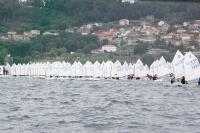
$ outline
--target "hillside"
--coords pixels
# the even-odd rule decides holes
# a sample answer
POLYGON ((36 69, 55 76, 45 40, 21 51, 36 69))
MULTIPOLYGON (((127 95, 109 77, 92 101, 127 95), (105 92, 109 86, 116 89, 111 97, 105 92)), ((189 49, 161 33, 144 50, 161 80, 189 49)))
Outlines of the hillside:
POLYGON ((106 22, 115 21, 120 19, 125 18, 132 20, 137 19, 144 17, 148 15, 153 15, 156 17, 154 18, 170 20, 171 23, 175 23, 180 22, 187 20, 195 19, 199 18, 200 4, 193 3, 165 2, 139 2, 135 4, 121 3, 120 0, 84 0, 46 0, 45 7, 41 1, 42 0, 29 0, 25 3, 18 4, 15 0, 0 0, 0 15, 1 31, 3 32, 9 29, 26 30, 32 29, 34 28, 42 30, 53 29, 58 29, 62 30, 66 28, 71 26, 75 26, 85 24, 91 22, 106 22))

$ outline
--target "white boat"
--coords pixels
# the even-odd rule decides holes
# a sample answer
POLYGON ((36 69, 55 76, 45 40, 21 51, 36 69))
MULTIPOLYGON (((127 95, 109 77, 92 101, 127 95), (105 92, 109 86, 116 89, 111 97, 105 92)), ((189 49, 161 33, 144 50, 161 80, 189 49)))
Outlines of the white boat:
POLYGON ((172 62, 173 72, 175 76, 176 79, 180 78, 184 76, 184 57, 182 53, 178 50, 176 53, 172 62))
POLYGON ((184 74, 187 82, 188 81, 194 80, 200 78, 200 65, 198 60, 196 56, 195 58, 195 55, 190 52, 189 52, 185 54, 184 67, 184 74))

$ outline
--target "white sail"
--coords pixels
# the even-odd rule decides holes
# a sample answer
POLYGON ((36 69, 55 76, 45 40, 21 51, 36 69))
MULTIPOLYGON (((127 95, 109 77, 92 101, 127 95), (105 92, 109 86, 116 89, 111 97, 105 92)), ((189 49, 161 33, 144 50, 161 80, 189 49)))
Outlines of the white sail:
POLYGON ((76 73, 77 69, 76 71, 77 66, 77 62, 76 61, 72 64, 71 69, 70 77, 71 76, 72 77, 76 77, 77 75, 76 76, 77 71, 76 73))
POLYGON ((97 61, 95 62, 93 67, 94 71, 93 77, 95 78, 103 76, 102 75, 102 73, 101 64, 97 61))
POLYGON ((122 66, 121 76, 124 77, 124 76, 128 76, 130 74, 127 73, 128 71, 129 66, 127 62, 125 61, 123 65, 122 66))
POLYGON ((80 77, 85 76, 84 74, 83 67, 82 63, 79 61, 78 61, 76 65, 76 76, 80 77))
POLYGON ((20 76, 21 74, 21 64, 18 64, 16 67, 16 76, 20 76))
POLYGON ((59 77, 64 77, 65 75, 65 70, 64 72, 65 68, 66 62, 61 62, 59 73, 59 77))
POLYGON ((5 68, 8 72, 8 74, 10 74, 11 68, 11 67, 8 63, 5 67, 5 68))
POLYGON ((84 72, 84 76, 88 77, 92 77, 93 73, 93 64, 89 61, 87 61, 84 65, 84 70, 83 70, 84 72))
POLYGON ((119 76, 118 73, 118 67, 122 66, 121 65, 121 64, 118 60, 114 63, 113 64, 112 71, 111 72, 111 76, 114 77, 118 77, 119 76))
POLYGON ((157 61, 154 61, 150 67, 150 69, 149 73, 151 76, 158 75, 159 71, 159 60, 155 60, 157 61))
POLYGON ((22 64, 21 69, 21 74, 19 75, 24 76, 26 75, 26 65, 24 64, 22 64))
POLYGON ((198 60, 196 56, 190 52, 188 52, 187 54, 186 52, 184 63, 184 68, 185 72, 184 70, 186 80, 188 80, 188 81, 200 78, 200 65, 198 60))
POLYGON ((111 77, 111 74, 113 62, 109 60, 104 64, 103 69, 103 77, 107 78, 111 77))
POLYGON ((174 73, 173 72, 173 67, 171 63, 169 62, 167 62, 166 68, 167 66, 168 74, 174 73))
POLYGON ((144 68, 145 69, 144 72, 145 77, 149 72, 150 71, 148 65, 146 64, 144 68))
POLYGON ((16 64, 13 64, 11 67, 11 74, 12 76, 16 76, 16 64))
POLYGON ((130 62, 129 67, 128 75, 130 75, 134 74, 134 64, 131 64, 130 62))
POLYGON ((138 77, 145 77, 147 74, 145 68, 145 67, 140 59, 136 62, 135 67, 135 76, 138 77))
POLYGON ((155 60, 150 66, 150 70, 148 74, 150 75, 154 75, 154 68, 155 60))
POLYGON ((184 76, 184 57, 182 53, 178 50, 176 53, 172 62, 173 72, 174 73, 176 78, 182 78, 180 77, 184 76))
POLYGON ((64 75, 67 77, 73 76, 71 74, 72 70, 72 66, 68 61, 65 66, 64 75))
POLYGON ((128 66, 128 67, 127 75, 131 75, 135 73, 134 72, 133 64, 129 63, 128 66))
POLYGON ((0 66, 0 75, 3 75, 3 66, 0 66))
POLYGON ((158 71, 157 76, 160 77, 170 74, 168 65, 164 57, 162 56, 159 61, 158 64, 158 71))

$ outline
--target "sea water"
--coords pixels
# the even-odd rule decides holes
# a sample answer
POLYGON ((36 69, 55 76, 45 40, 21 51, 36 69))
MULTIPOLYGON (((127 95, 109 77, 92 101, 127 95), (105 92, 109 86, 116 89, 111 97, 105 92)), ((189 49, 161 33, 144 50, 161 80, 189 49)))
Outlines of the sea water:
POLYGON ((119 81, 111 80, 93 81, 71 80, 60 80, 42 79, 22 77, 16 77, 8 78, 0 78, 0 133, 200 133, 200 88, 196 87, 191 88, 189 87, 174 87, 166 85, 168 83, 147 81, 119 81))

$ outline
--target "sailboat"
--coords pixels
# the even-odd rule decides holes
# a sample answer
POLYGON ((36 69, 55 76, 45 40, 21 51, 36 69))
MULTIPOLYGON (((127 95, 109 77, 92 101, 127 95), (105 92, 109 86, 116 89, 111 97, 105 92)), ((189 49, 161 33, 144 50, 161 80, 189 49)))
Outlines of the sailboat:
POLYGON ((146 68, 145 67, 141 60, 139 58, 135 65, 135 74, 134 72, 135 77, 140 77, 141 78, 147 76, 148 72, 146 70, 148 69, 146 68))
POLYGON ((168 75, 169 73, 170 75, 168 68, 168 66, 166 65, 168 65, 164 57, 162 56, 159 61, 158 66, 158 75, 156 76, 161 77, 168 75))
POLYGON ((176 79, 178 79, 182 77, 183 75, 184 77, 184 55, 178 50, 176 53, 172 62, 173 72, 175 76, 176 79))
POLYGON ((192 52, 189 52, 185 54, 184 67, 184 71, 185 77, 187 81, 190 81, 200 78, 200 66, 199 62, 197 58, 192 52))
POLYGON ((111 77, 116 78, 124 77, 123 76, 122 72, 121 74, 122 70, 122 65, 118 60, 114 63, 113 64, 113 65, 111 73, 111 77))
POLYGON ((102 74, 101 63, 100 65, 99 61, 96 61, 94 64, 93 68, 94 70, 93 77, 96 78, 100 78, 102 74))

